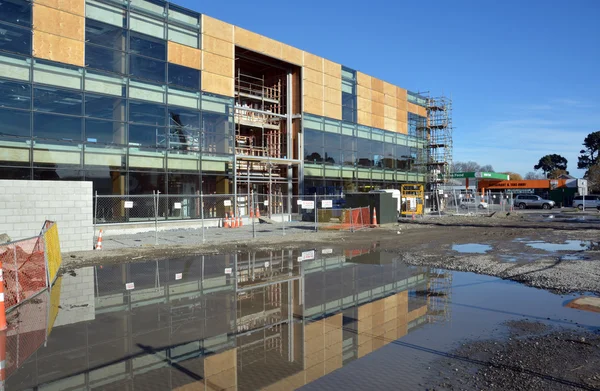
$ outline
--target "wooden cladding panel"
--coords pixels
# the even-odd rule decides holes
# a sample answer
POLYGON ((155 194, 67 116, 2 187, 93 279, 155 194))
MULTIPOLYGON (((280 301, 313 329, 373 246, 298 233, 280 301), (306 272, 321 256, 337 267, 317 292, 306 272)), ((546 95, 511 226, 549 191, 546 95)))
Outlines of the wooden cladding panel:
POLYGON ((357 82, 358 85, 366 88, 371 89, 371 80, 372 80, 371 76, 365 74, 361 72, 356 72, 357 82))
POLYGON ((384 117, 389 118, 396 120, 397 118, 397 109, 394 107, 386 105, 384 105, 384 117))
POLYGON ((401 110, 406 111, 408 110, 407 101, 403 100, 401 100, 397 99, 396 104, 397 109, 401 110))
POLYGON ((323 85, 324 82, 323 73, 322 73, 306 67, 303 70, 303 79, 311 82, 317 84, 323 85))
POLYGON ((182 45, 168 40, 168 62, 200 70, 201 66, 202 51, 188 46, 182 45))
POLYGON ((384 94, 380 92, 373 90, 371 91, 372 95, 372 98, 373 102, 384 104, 385 100, 384 98, 384 94))
POLYGON ((341 68, 342 68, 341 64, 338 64, 334 62, 324 59, 324 73, 341 79, 341 68))
POLYGON ((337 105, 341 105, 342 103, 341 95, 342 95, 341 91, 327 87, 325 87, 325 96, 324 94, 325 99, 323 99, 327 102, 329 102, 337 105))
POLYGON ((313 83, 305 79, 304 84, 304 95, 309 97, 323 101, 324 95, 324 88, 323 86, 319 84, 313 83))
POLYGON ((324 116, 324 104, 323 100, 321 100, 313 98, 306 96, 304 96, 304 112, 320 116, 324 116))
POLYGON ((359 85, 357 87, 357 96, 362 98, 371 100, 372 94, 371 90, 369 88, 359 85))
POLYGON ((407 111, 405 110, 397 109, 396 114, 396 118, 398 121, 405 122, 405 124, 408 120, 408 118, 407 111))
POLYGON ((342 83, 341 78, 337 78, 333 76, 326 74, 324 74, 324 85, 327 87, 336 89, 341 92, 341 85, 342 83))
POLYGON ((399 87, 396 87, 396 98, 400 100, 407 101, 407 90, 399 87))
POLYGON ((425 107, 419 106, 417 107, 418 115, 425 117, 427 117, 427 109, 425 107))
POLYGON ((385 107, 383 103, 379 103, 374 101, 372 103, 372 114, 383 117, 385 112, 384 107, 385 107))
POLYGON ((81 16, 76 15, 63 11, 38 4, 34 4, 33 9, 33 29, 36 31, 40 31, 79 41, 84 41, 85 31, 85 18, 81 16))
POLYGON ((385 120, 383 116, 379 116, 374 114, 372 114, 372 125, 370 126, 380 129, 384 129, 385 125, 385 120))
POLYGON ((35 3, 70 13, 82 16, 86 15, 85 14, 85 0, 35 0, 35 3))
POLYGON ((307 52, 304 52, 304 57, 303 61, 304 67, 307 67, 314 70, 321 72, 323 72, 323 58, 307 52))
POLYGON ((357 116, 358 124, 368 126, 372 126, 372 115, 373 114, 358 110, 357 112, 357 116))
POLYGON ((302 50, 298 49, 286 44, 282 44, 282 55, 281 59, 287 62, 298 65, 303 65, 303 54, 302 50))
POLYGON ((235 45, 243 47, 257 52, 261 52, 263 48, 263 44, 262 41, 264 37, 258 34, 242 28, 234 26, 235 45))
POLYGON ((282 48, 283 44, 282 43, 266 37, 262 37, 260 44, 260 49, 261 53, 274 58, 281 59, 282 55, 282 48))
POLYGON ((380 93, 383 95, 384 91, 384 82, 381 80, 373 77, 371 82, 372 84, 371 88, 372 90, 380 93))
POLYGON ((415 104, 408 102, 407 105, 407 111, 415 114, 419 114, 419 106, 415 104))
POLYGON ((210 36, 216 38, 229 42, 234 43, 234 30, 233 25, 227 23, 211 17, 202 14, 202 33, 210 36))
POLYGON ((339 120, 343 119, 342 118, 342 109, 341 105, 333 104, 335 103, 325 102, 324 111, 324 116, 327 117, 339 120))
POLYGON ((206 52, 217 54, 221 56, 230 58, 234 58, 234 44, 230 42, 217 38, 207 35, 203 35, 203 39, 202 50, 206 52))
POLYGON ((384 129, 390 131, 397 132, 397 121, 393 119, 388 118, 384 118, 384 129))
POLYGON ((33 32, 33 56, 35 57, 63 63, 84 67, 84 42, 38 31, 33 32))
POLYGON ((408 127, 406 122, 403 122, 397 121, 397 132, 404 134, 408 134, 408 127))
POLYGON ((364 112, 371 113, 373 104, 371 100, 369 99, 364 98, 360 97, 357 97, 357 109, 364 112))
POLYGON ((203 56, 203 62, 202 60, 203 70, 204 70, 214 74, 220 75, 232 78, 234 77, 234 59, 221 56, 211 53, 205 52, 203 56))
POLYGON ((397 97, 397 87, 394 85, 390 83, 384 81, 383 83, 383 87, 384 91, 383 91, 386 96, 389 96, 395 98, 397 97))
POLYGON ((384 103, 389 106, 391 106, 395 108, 397 108, 397 100, 396 98, 386 94, 385 96, 384 94, 384 103))
POLYGON ((226 96, 233 97, 234 93, 234 81, 232 77, 227 77, 220 75, 215 74, 205 71, 201 72, 202 80, 202 90, 208 92, 222 95, 226 96))

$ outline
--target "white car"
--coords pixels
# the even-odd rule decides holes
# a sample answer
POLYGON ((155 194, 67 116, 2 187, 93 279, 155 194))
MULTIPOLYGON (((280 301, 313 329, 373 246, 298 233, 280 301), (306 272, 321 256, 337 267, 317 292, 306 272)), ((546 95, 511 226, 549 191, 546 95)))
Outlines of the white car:
POLYGON ((469 198, 465 199, 460 200, 460 208, 463 209, 476 209, 474 208, 483 209, 488 209, 488 203, 483 201, 481 201, 477 202, 474 198, 469 198))
POLYGON ((600 196, 596 195, 587 195, 585 196, 575 196, 573 203, 573 207, 577 208, 581 211, 584 207, 589 209, 596 208, 600 209, 600 196))

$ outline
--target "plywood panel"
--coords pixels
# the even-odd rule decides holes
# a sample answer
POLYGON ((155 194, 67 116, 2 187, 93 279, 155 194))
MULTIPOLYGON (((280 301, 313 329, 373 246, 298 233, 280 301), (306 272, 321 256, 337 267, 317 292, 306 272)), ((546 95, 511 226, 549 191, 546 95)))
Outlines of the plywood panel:
POLYGON ((360 97, 357 97, 357 109, 364 112, 371 113, 373 104, 371 100, 360 97))
POLYGON ((234 56, 234 47, 233 43, 223 40, 207 35, 203 35, 203 42, 202 47, 204 51, 212 53, 217 54, 224 57, 233 58, 234 56))
POLYGON ((326 74, 324 74, 324 84, 326 87, 333 88, 339 91, 341 91, 341 82, 342 84, 341 78, 337 78, 333 76, 326 74))
MULTIPOLYGON (((396 132, 397 130, 397 121, 393 119, 388 118, 384 118, 384 129, 390 131, 396 132)), ((387 311, 386 309, 386 313, 387 315, 387 311)))
POLYGON ((243 47, 260 53, 263 48, 262 41, 264 37, 258 34, 242 28, 234 26, 235 45, 243 47))
POLYGON ((357 88, 357 96, 360 98, 362 98, 370 100, 372 99, 372 91, 369 89, 365 87, 358 85, 357 88))
POLYGON ((372 105, 372 113, 375 115, 379 116, 384 117, 385 113, 384 104, 382 103, 374 102, 373 100, 372 105))
POLYGON ((396 98, 397 94, 397 87, 394 85, 390 83, 384 81, 383 84, 384 94, 396 98))
POLYGON ((397 109, 394 107, 385 105, 384 108, 384 117, 396 120, 397 118, 397 109))
POLYGON ((398 100, 397 98, 396 105, 397 109, 405 111, 409 110, 408 109, 407 103, 409 103, 405 100, 398 100))
POLYGON ((333 104, 334 103, 325 102, 324 116, 327 117, 339 120, 343 119, 342 118, 342 109, 341 105, 333 104))
POLYGON ((34 31, 33 36, 33 56, 39 58, 84 67, 84 42, 75 40, 46 33, 39 31, 34 31))
POLYGON ((168 41, 168 62, 192 68, 200 70, 201 68, 201 64, 202 54, 201 50, 170 41, 168 41))
POLYGON ((399 121, 407 123, 408 119, 407 111, 405 110, 397 109, 396 114, 396 119, 399 121))
POLYGON ((84 41, 85 18, 77 15, 44 6, 38 4, 34 4, 33 9, 33 28, 34 30, 48 33, 75 40, 84 41))
POLYGON ((408 134, 408 127, 406 122, 402 122, 398 121, 397 124, 397 132, 405 134, 408 134))
POLYGON ((384 95, 384 103, 389 106, 391 106, 395 108, 397 108, 397 99, 394 97, 388 95, 384 95))
POLYGON ((371 91, 373 103, 374 102, 384 104, 385 100, 384 98, 384 94, 380 92, 373 90, 371 91))
POLYGON ((407 105, 407 111, 412 112, 410 113, 418 114, 419 112, 419 106, 415 104, 408 102, 407 105))
POLYGON ((372 125, 370 126, 380 129, 384 129, 385 125, 385 121, 383 116, 379 116, 374 114, 372 116, 372 125))
POLYGON ((233 97, 233 93, 234 81, 232 77, 227 77, 220 75, 215 74, 205 71, 201 72, 202 78, 202 90, 208 92, 222 95, 226 96, 233 97))
POLYGON ((272 39, 265 37, 263 37, 260 42, 260 52, 266 55, 277 59, 281 59, 282 55, 282 43, 272 39))
POLYGON ((44 5, 48 7, 59 9, 59 10, 78 15, 83 16, 85 15, 85 0, 35 0, 36 4, 44 5))
POLYGON ((341 68, 342 68, 341 64, 338 64, 334 62, 324 59, 324 73, 333 76, 337 78, 341 78, 341 68))
POLYGON ((319 84, 313 83, 305 79, 304 84, 304 95, 313 98, 323 101, 324 97, 324 88, 323 86, 319 84))
POLYGON ((427 117, 427 109, 425 107, 419 106, 417 108, 419 116, 427 117))
POLYGON ((364 125, 367 126, 372 126, 372 115, 373 114, 358 110, 357 113, 357 120, 358 124, 364 125))
POLYGON ((323 58, 307 52, 304 52, 304 58, 303 62, 304 66, 318 71, 323 73, 323 58))
POLYGON ((357 84, 360 86, 367 87, 365 88, 371 89, 371 80, 372 80, 371 76, 365 74, 361 72, 356 72, 357 80, 357 84))
POLYGON ((341 91, 327 87, 325 87, 325 96, 324 94, 325 99, 323 99, 327 102, 333 103, 337 105, 341 105, 342 103, 341 95, 342 95, 341 91))
POLYGON ((384 82, 381 80, 373 77, 372 80, 372 84, 371 89, 382 94, 384 93, 384 82))
POLYGON ((302 50, 296 48, 289 45, 282 44, 282 54, 281 59, 287 62, 298 65, 303 65, 303 54, 302 50))
POLYGON ((397 99, 406 101, 407 99, 407 90, 399 87, 396 87, 396 95, 397 99))
POLYGON ((233 78, 234 74, 234 59, 221 56, 211 53, 205 52, 203 55, 202 65, 204 70, 208 72, 228 77, 233 78))
POLYGON ((315 115, 323 116, 324 110, 324 102, 321 100, 305 96, 304 99, 304 111, 315 115))
POLYGON ((306 67, 303 70, 303 79, 311 82, 317 84, 323 85, 324 81, 323 73, 322 73, 306 67))
POLYGON ((202 15, 202 33, 229 42, 233 43, 234 41, 233 35, 234 33, 233 25, 227 23, 214 18, 210 17, 206 15, 202 15))

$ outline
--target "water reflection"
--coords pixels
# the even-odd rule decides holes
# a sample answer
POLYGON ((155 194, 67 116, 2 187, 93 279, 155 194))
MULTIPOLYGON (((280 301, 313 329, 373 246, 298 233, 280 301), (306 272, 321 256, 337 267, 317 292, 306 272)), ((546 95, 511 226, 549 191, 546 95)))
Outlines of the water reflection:
POLYGON ((38 349, 7 381, 8 390, 17 390, 38 387, 45 390, 97 389, 142 390, 153 389, 178 390, 199 389, 224 390, 287 389, 299 387, 327 374, 404 336, 424 324, 449 319, 448 296, 452 277, 443 271, 408 266, 390 254, 383 253, 375 246, 363 249, 303 251, 291 250, 197 256, 168 260, 80 269, 63 277, 59 310, 45 347, 38 349))

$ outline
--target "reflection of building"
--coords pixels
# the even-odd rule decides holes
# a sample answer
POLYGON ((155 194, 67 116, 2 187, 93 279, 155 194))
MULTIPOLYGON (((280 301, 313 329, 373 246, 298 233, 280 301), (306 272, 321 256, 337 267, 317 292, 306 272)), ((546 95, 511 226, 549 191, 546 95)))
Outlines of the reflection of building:
MULTIPOLYGON (((432 290, 430 273, 427 269, 410 267, 391 256, 371 248, 347 253, 316 254, 316 260, 298 262, 299 252, 294 250, 188 257, 166 261, 107 266, 95 269, 95 319, 54 327, 46 347, 39 350, 8 380, 9 389, 30 388, 43 385, 44 389, 66 390, 87 387, 97 389, 127 389, 220 390, 289 389, 308 383, 405 335, 418 326, 434 319, 428 316, 428 300, 420 293, 432 290), (136 288, 126 292, 124 284, 132 282, 136 288), (232 275, 224 273, 227 268, 233 268, 232 275)), ((65 275, 62 288, 70 284, 65 275)))

